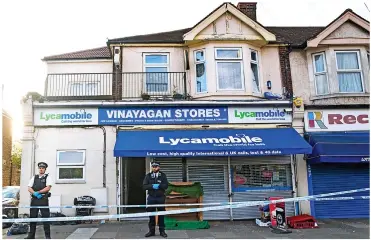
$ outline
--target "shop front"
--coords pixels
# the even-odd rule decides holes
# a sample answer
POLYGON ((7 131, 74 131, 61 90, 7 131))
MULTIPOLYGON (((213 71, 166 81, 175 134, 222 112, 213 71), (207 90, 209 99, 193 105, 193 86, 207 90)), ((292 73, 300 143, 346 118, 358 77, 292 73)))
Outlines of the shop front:
MULTIPOLYGON (((305 112, 305 128, 306 132, 305 137, 312 148, 312 153, 306 156, 308 180, 308 189, 310 195, 331 192, 343 191, 364 188, 369 188, 370 182, 369 176, 370 172, 369 160, 370 156, 369 114, 369 110, 364 109, 344 110, 313 110, 305 112)), ((343 200, 339 201, 321 201, 311 202, 311 214, 317 218, 369 218, 369 199, 357 199, 347 201, 343 200)), ((370 192, 359 192, 341 196, 369 196, 370 192)))
MULTIPOLYGON (((183 181, 200 182, 204 190, 204 203, 219 202, 235 202, 261 200, 271 196, 292 197, 293 191, 291 160, 291 155, 298 154, 311 153, 311 148, 295 130, 289 127, 282 128, 256 129, 235 128, 231 129, 163 130, 123 130, 118 132, 114 153, 115 157, 143 157, 160 161, 163 170, 169 177, 170 181, 183 181)), ((249 208, 204 212, 204 219, 208 220, 215 219, 244 219, 255 218, 259 216, 258 207, 247 207, 249 208)), ((287 215, 294 215, 294 207, 289 205, 287 215)))

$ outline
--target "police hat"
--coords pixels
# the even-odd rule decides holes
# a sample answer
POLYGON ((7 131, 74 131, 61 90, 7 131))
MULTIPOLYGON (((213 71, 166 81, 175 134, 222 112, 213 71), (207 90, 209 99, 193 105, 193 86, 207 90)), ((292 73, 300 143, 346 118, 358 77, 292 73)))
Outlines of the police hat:
POLYGON ((152 162, 151 165, 152 167, 159 166, 161 165, 157 162, 152 162))
POLYGON ((38 165, 38 167, 41 167, 46 169, 48 166, 48 164, 44 162, 39 162, 38 165))

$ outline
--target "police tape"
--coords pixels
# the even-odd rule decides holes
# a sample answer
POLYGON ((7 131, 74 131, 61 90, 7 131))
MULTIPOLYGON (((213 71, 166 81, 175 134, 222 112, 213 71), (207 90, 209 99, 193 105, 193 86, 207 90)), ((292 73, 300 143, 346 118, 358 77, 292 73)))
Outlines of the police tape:
MULTIPOLYGON (((84 221, 117 219, 126 218, 145 217, 163 215, 168 215, 200 212, 222 210, 229 208, 239 208, 243 207, 265 205, 269 204, 273 204, 283 202, 289 202, 308 201, 325 197, 331 196, 342 195, 352 193, 368 191, 371 189, 369 187, 360 189, 321 194, 309 196, 292 198, 283 199, 268 201, 250 201, 246 202, 236 203, 225 205, 200 208, 183 209, 153 212, 136 213, 126 214, 103 215, 93 216, 87 216, 65 217, 41 218, 31 218, 9 219, 3 219, 2 222, 5 223, 35 222, 54 222, 61 221, 65 222, 70 221, 84 221)), ((339 197, 343 200, 350 200, 358 197, 339 197)), ((365 200, 368 196, 362 196, 365 200)), ((334 198, 330 199, 333 200, 334 198)))
MULTIPOLYGON (((3 209, 26 208, 46 208, 50 209, 54 208, 73 209, 83 209, 106 208, 137 208, 160 207, 176 207, 199 206, 207 206, 220 205, 224 206, 227 205, 242 204, 247 202, 245 201, 241 202, 230 202, 208 203, 201 203, 179 204, 163 204, 141 205, 103 205, 87 206, 79 205, 45 206, 15 206, 3 207, 3 209)), ((365 199, 369 199, 369 196, 360 196, 358 197, 345 197, 329 198, 323 199, 325 198, 319 198, 313 199, 314 201, 337 200, 348 200, 365 199)), ((254 201, 248 201, 251 202, 256 202, 254 201)))

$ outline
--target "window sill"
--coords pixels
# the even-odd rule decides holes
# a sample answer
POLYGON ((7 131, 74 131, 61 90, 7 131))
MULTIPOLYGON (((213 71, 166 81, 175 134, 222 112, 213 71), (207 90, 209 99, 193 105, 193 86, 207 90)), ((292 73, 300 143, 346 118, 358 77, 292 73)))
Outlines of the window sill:
POLYGON ((352 97, 368 97, 371 95, 368 93, 332 93, 334 94, 322 95, 318 96, 314 96, 310 97, 310 99, 311 101, 324 99, 335 98, 352 97))
POLYGON ((56 180, 56 182, 54 183, 59 184, 84 184, 87 182, 84 180, 56 180))

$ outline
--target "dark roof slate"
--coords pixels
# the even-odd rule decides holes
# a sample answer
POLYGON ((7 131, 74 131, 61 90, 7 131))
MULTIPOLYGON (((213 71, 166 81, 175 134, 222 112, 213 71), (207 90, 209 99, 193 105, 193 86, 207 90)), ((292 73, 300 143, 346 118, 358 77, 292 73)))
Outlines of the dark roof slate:
POLYGON ((96 48, 73 52, 57 55, 47 56, 42 59, 43 61, 60 60, 73 60, 94 59, 110 59, 111 55, 108 47, 106 46, 104 47, 96 48))

